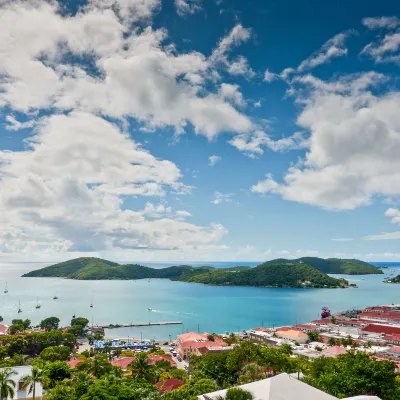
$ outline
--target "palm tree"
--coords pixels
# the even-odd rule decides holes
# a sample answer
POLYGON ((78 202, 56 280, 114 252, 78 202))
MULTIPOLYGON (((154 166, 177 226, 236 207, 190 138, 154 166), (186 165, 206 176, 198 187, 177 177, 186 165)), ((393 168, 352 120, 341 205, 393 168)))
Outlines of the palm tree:
POLYGON ((131 370, 133 378, 140 378, 145 379, 151 382, 154 380, 154 367, 149 363, 148 354, 144 353, 139 353, 135 360, 130 363, 129 368, 131 370))
POLYGON ((88 363, 87 367, 87 372, 93 375, 94 377, 99 378, 107 373, 111 372, 112 367, 110 363, 109 362, 108 357, 104 354, 98 354, 95 358, 88 363))
POLYGON ((217 396, 216 400, 253 400, 254 398, 252 394, 251 393, 240 388, 232 388, 228 389, 226 394, 225 397, 221 396, 217 396))
POLYGON ((15 382, 11 377, 17 373, 10 368, 6 368, 1 371, 0 372, 0 400, 5 400, 9 397, 13 398, 14 396, 16 383, 15 382))
POLYGON ((31 375, 26 376, 23 380, 23 389, 28 388, 28 394, 32 393, 32 399, 35 400, 36 396, 35 397, 36 391, 36 384, 42 384, 46 378, 44 372, 37 367, 33 366, 31 371, 31 375))

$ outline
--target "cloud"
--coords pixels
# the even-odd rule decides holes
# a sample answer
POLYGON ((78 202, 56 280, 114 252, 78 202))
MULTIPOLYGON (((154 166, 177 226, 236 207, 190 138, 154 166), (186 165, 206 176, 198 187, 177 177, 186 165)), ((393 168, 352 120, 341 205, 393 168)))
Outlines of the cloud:
POLYGON ((339 242, 346 242, 353 241, 353 238, 333 238, 330 240, 334 241, 339 242))
POLYGON ((35 120, 30 120, 23 122, 21 122, 15 119, 16 118, 11 115, 7 115, 5 119, 8 123, 9 124, 5 126, 7 130, 15 131, 23 129, 31 128, 35 126, 36 122, 35 120))
POLYGON ((273 193, 281 195, 284 199, 314 205, 325 208, 339 210, 352 209, 371 203, 374 197, 382 195, 387 197, 400 196, 400 161, 398 155, 400 148, 400 116, 398 112, 400 92, 381 92, 375 96, 370 89, 386 83, 387 77, 373 72, 340 77, 334 81, 325 82, 311 76, 299 78, 296 84, 300 84, 296 100, 303 108, 297 120, 297 124, 310 134, 308 151, 300 164, 290 167, 286 173, 282 183, 278 183, 269 175, 250 189, 257 193, 273 193))
MULTIPOLYGON (((344 56, 348 54, 348 50, 345 46, 345 42, 348 37, 355 32, 349 31, 343 32, 336 35, 331 38, 322 45, 321 48, 316 51, 310 56, 304 60, 295 68, 287 68, 282 71, 279 76, 284 80, 287 80, 292 74, 296 74, 311 70, 320 65, 328 63, 334 58, 344 56)), ((269 79, 273 78, 267 69, 266 75, 269 79)))
POLYGON ((267 68, 264 73, 264 81, 269 83, 277 79, 277 74, 270 72, 267 68))
POLYGON ((229 74, 234 75, 241 75, 246 77, 247 78, 251 78, 255 76, 255 73, 250 66, 249 67, 248 60, 243 56, 239 56, 236 60, 229 64, 227 70, 229 74))
POLYGON ((219 91, 219 95, 222 99, 240 107, 244 107, 246 104, 246 102, 242 94, 239 89, 239 86, 234 84, 229 84, 223 83, 220 88, 219 91))
POLYGON ((213 156, 209 156, 208 161, 209 161, 208 165, 212 167, 217 163, 221 161, 221 157, 217 155, 211 155, 213 156))
MULTIPOLYGON (((400 233, 399 231, 395 231, 393 232, 385 232, 378 234, 372 235, 368 235, 364 237, 364 240, 389 240, 400 239, 400 233)), ((391 218, 391 222, 395 224, 400 224, 400 210, 395 208, 390 208, 386 210, 385 215, 391 218)))
POLYGON ((174 4, 178 15, 183 16, 189 14, 194 14, 200 11, 201 11, 201 0, 174 0, 174 4))
MULTIPOLYGON (((135 118, 149 130, 170 126, 178 133, 183 133, 188 124, 193 125, 195 132, 211 138, 220 133, 228 131, 242 133, 252 130, 252 123, 248 117, 237 111, 235 107, 204 87, 206 80, 215 73, 215 60, 211 61, 199 52, 179 54, 172 44, 164 45, 169 36, 165 29, 154 30, 150 27, 140 30, 128 30, 116 13, 106 8, 111 1, 92 2, 84 11, 72 16, 62 16, 56 3, 41 1, 31 4, 18 1, 0 5, 0 51, 3 56, 0 61, 0 106, 8 106, 17 111, 25 113, 52 108, 61 111, 78 110, 118 119, 129 117, 135 118), (90 59, 89 65, 79 64, 71 58, 90 59)), ((152 14, 152 2, 119 0, 115 9, 130 19, 152 14)), ((230 48, 246 40, 249 34, 247 30, 239 25, 219 43, 214 56, 225 59, 230 48)))
POLYGON ((297 132, 288 137, 274 140, 264 132, 259 130, 247 135, 238 135, 234 137, 228 142, 233 146, 253 158, 260 156, 264 154, 263 145, 275 152, 282 152, 286 151, 306 148, 308 145, 308 141, 302 132, 297 132))
POLYGON ((256 108, 260 108, 262 105, 261 100, 256 102, 255 101, 254 106, 256 108))
POLYGON ((217 191, 214 194, 214 198, 212 201, 213 204, 218 205, 222 204, 223 203, 228 203, 232 202, 233 193, 229 193, 225 194, 217 191))
POLYGON ((387 16, 383 17, 374 17, 364 18, 362 21, 363 25, 370 29, 392 29, 397 27, 400 26, 400 20, 398 17, 394 16, 386 17, 387 16))

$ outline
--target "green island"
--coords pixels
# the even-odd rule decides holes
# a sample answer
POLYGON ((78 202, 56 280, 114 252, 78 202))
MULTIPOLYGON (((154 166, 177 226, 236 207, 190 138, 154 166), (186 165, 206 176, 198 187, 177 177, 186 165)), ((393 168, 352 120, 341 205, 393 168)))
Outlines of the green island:
POLYGON ((279 262, 273 263, 269 262, 261 264, 253 268, 242 266, 227 268, 216 268, 208 266, 196 267, 185 265, 156 269, 134 264, 123 265, 98 258, 78 258, 26 273, 22 277, 58 277, 81 280, 125 280, 148 279, 154 278, 202 284, 226 286, 286 287, 298 287, 331 288, 348 287, 347 280, 333 278, 310 265, 303 263, 285 263, 279 262))
POLYGON ((361 275, 374 274, 383 274, 382 270, 366 262, 355 259, 346 259, 330 258, 326 259, 315 257, 304 257, 296 259, 276 259, 266 262, 266 264, 307 264, 327 274, 361 275))
POLYGON ((387 278, 383 281, 386 283, 400 284, 400 275, 395 276, 397 277, 389 278, 387 278))

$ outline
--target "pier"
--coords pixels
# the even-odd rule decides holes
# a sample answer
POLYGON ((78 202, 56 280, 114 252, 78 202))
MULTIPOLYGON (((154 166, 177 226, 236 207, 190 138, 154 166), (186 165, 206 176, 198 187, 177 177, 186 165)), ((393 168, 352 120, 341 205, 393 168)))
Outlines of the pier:
POLYGON ((130 327, 137 327, 154 326, 175 325, 180 325, 184 324, 180 321, 176 321, 156 322, 150 322, 150 321, 147 323, 140 323, 120 324, 99 325, 100 328, 107 329, 121 328, 130 327))

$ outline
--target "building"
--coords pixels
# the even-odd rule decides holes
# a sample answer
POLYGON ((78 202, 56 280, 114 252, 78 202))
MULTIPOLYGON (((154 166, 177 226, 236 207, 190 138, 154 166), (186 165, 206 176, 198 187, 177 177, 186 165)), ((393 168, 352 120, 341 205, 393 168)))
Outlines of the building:
MULTIPOLYGON (((29 394, 29 388, 23 389, 23 379, 26 377, 31 375, 32 366, 19 366, 11 368, 16 373, 10 377, 15 383, 15 393, 13 398, 8 397, 7 400, 32 400, 32 394, 29 394)), ((38 382, 35 386, 35 397, 41 399, 43 395, 43 386, 38 382)), ((0 372, 4 370, 4 368, 0 368, 0 372)))
POLYGON ((400 345, 400 334, 388 334, 384 336, 383 339, 385 342, 396 345, 400 345))
POLYGON ((163 381, 156 383, 155 385, 158 389, 161 395, 166 392, 170 392, 177 389, 183 385, 184 384, 181 380, 173 378, 169 379, 167 379, 163 381))
POLYGON ((197 348, 191 352, 193 353, 191 354, 200 355, 211 354, 215 354, 232 351, 234 347, 233 345, 231 346, 221 346, 215 347, 217 346, 208 347, 210 346, 197 348))
POLYGON ((76 368, 77 365, 85 361, 85 360, 80 358, 74 357, 73 356, 70 360, 66 361, 69 366, 73 369, 76 368))
POLYGON ((362 331, 368 333, 390 334, 400 334, 400 327, 392 326, 393 325, 375 324, 370 324, 363 328, 362 327, 362 331))
POLYGON ((266 343, 270 346, 276 346, 277 344, 277 339, 272 336, 272 334, 267 331, 253 329, 248 332, 250 340, 255 343, 266 343))
POLYGON ((294 329, 295 328, 302 331, 303 332, 308 333, 314 331, 319 331, 320 329, 320 327, 315 325, 309 324, 296 324, 298 325, 294 325, 294 329))
POLYGON ((331 346, 333 347, 328 347, 328 348, 322 351, 322 355, 326 356, 327 357, 336 357, 339 355, 346 354, 347 352, 347 351, 344 347, 340 346, 331 346))
POLYGON ((308 335, 303 332, 299 330, 292 329, 286 330, 277 329, 275 333, 277 335, 276 336, 302 344, 305 344, 309 340, 308 335))
POLYGON ((0 324, 0 335, 6 335, 8 334, 9 326, 10 325, 0 324))
MULTIPOLYGON (((253 394, 255 400, 337 400, 337 398, 319 390, 285 373, 269 378, 247 384, 239 386, 241 388, 253 394)), ((225 396, 227 390, 225 389, 214 392, 205 394, 198 396, 198 400, 215 400, 219 398, 219 396, 225 396)), ((379 400, 379 398, 375 396, 357 396, 345 399, 346 400, 379 400)))
MULTIPOLYGON (((125 371, 128 367, 136 358, 135 356, 130 356, 132 357, 123 357, 115 359, 111 361, 111 365, 118 367, 119 367, 125 371)), ((168 361, 171 365, 172 367, 176 367, 176 363, 172 358, 168 356, 154 355, 149 355, 148 360, 149 358, 149 364, 153 365, 158 361, 168 361)))
POLYGON ((206 333, 189 332, 189 333, 178 335, 177 340, 177 350, 180 356, 184 359, 187 357, 188 353, 192 352, 195 354, 199 354, 198 349, 206 347, 210 348, 213 347, 228 347, 228 344, 224 340, 217 336, 210 337, 210 334, 206 333))

